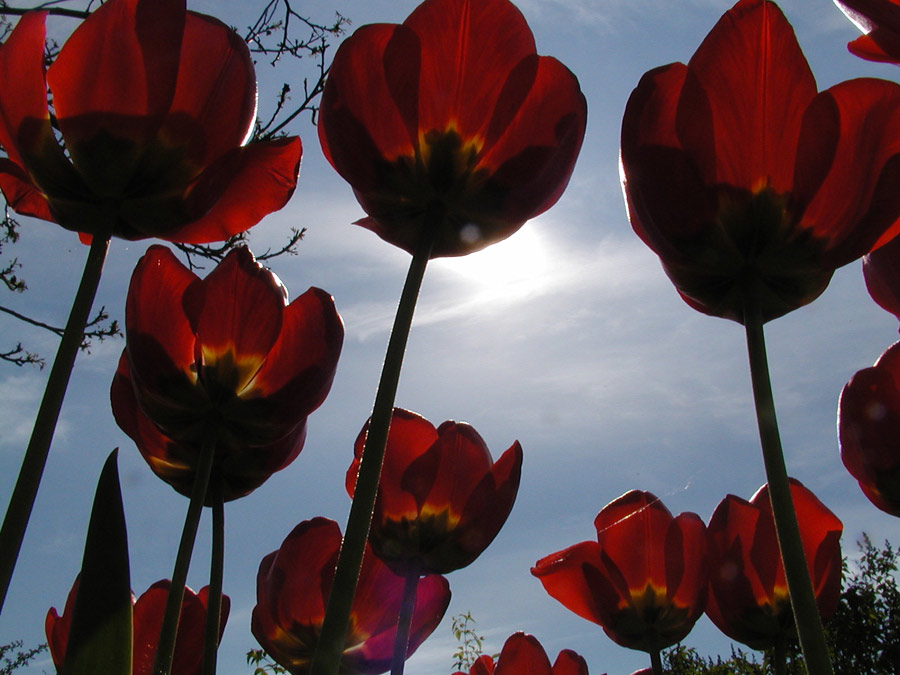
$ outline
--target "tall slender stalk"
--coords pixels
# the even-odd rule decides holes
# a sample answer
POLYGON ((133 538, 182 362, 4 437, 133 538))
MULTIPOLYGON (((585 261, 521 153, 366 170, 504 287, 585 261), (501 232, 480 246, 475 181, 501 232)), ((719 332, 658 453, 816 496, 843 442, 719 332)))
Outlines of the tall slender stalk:
POLYGON ((208 429, 205 433, 201 449, 200 457, 192 488, 188 510, 177 554, 159 639, 153 671, 154 675, 168 675, 171 668, 185 586, 201 514, 210 481, 216 446, 216 433, 208 429))
POLYGON ((428 212, 425 217, 421 239, 413 255, 394 321, 361 460, 346 530, 317 648, 310 669, 310 675, 337 675, 345 641, 349 618, 372 516, 400 372, 417 299, 434 240, 435 222, 444 214, 428 212))
POLYGON ((110 240, 109 235, 93 237, 80 282, 48 380, 18 477, 0 533, 0 613, 4 603, 34 504, 71 374, 98 287, 110 240))
POLYGON ((211 478, 210 485, 212 504, 212 537, 210 578, 207 602, 207 612, 204 639, 204 651, 202 665, 202 675, 214 675, 216 671, 223 584, 225 533, 224 508, 222 489, 222 476, 216 472, 211 478))
POLYGON ((418 571, 412 573, 408 573, 405 579, 403 594, 395 639, 390 675, 403 675, 409 644, 410 628, 416 602, 416 594, 420 576, 418 571))
POLYGON ((744 321, 746 332, 752 386, 763 456, 774 520, 796 626, 808 672, 818 675, 831 675, 833 671, 827 649, 823 627, 818 611, 803 548, 779 434, 769 373, 761 312, 754 298, 745 303, 744 321))

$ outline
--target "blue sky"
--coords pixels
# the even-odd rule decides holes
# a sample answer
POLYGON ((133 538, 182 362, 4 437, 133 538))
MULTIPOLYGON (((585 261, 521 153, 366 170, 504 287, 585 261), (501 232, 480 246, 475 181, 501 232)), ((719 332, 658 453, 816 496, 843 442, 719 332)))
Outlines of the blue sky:
MULTIPOLYGON (((396 403, 438 423, 446 419, 467 420, 483 435, 495 457, 518 439, 525 454, 519 499, 504 529, 480 560, 449 576, 453 598, 444 622, 407 665, 410 675, 449 673, 452 663, 451 615, 470 611, 492 652, 516 629, 535 634, 553 659, 560 649, 572 648, 586 657, 591 673, 626 674, 648 665, 646 655, 616 647, 597 626, 575 616, 548 596, 528 570, 539 557, 594 536, 592 521, 602 506, 631 488, 654 491, 673 512, 694 511, 706 521, 727 492, 747 498, 765 481, 752 409, 742 326, 696 313, 680 300, 653 255, 631 231, 622 202, 617 166, 619 128, 626 99, 646 69, 688 58, 730 3, 710 0, 522 0, 518 3, 535 32, 539 52, 556 56, 577 74, 588 101, 588 130, 569 189, 557 205, 505 242, 463 259, 435 261, 428 266, 396 403)), ((298 521, 322 515, 344 524, 350 503, 342 486, 355 438, 370 411, 390 324, 410 257, 350 223, 363 215, 349 188, 323 159, 309 121, 296 121, 290 130, 303 138, 305 149, 298 191, 285 210, 267 217, 252 233, 253 250, 279 246, 292 225, 309 228, 298 255, 271 263, 294 297, 313 284, 332 293, 346 326, 345 345, 332 393, 310 420, 307 445, 296 461, 248 497, 226 505, 226 590, 233 602, 219 662, 222 675, 248 673, 242 654, 257 646, 248 629, 259 559, 276 548, 298 521)), ((0 625, 0 644, 21 638, 30 646, 44 640, 43 619, 49 606, 61 608, 77 572, 96 478, 108 451, 118 446, 136 594, 170 573, 188 501, 155 477, 111 418, 107 392, 123 342, 108 341, 79 357, 32 522, 0 625)), ((836 401, 842 386, 856 370, 869 366, 897 337, 896 320, 868 299, 858 262, 838 271, 829 289, 814 303, 766 326, 770 364, 789 471, 815 492, 845 523, 844 552, 854 555, 861 531, 879 541, 896 536, 897 521, 870 506, 840 462, 835 432, 836 401)), ((22 240, 14 249, 31 290, 2 302, 50 322, 63 323, 87 251, 76 238, 48 223, 23 219, 22 240)), ((898 79, 897 67, 865 63, 845 51, 856 30, 828 0, 781 2, 822 88, 857 75, 898 79)), ((47 373, 0 364, 0 496, 10 493, 47 373)), ((113 242, 97 302, 120 319, 131 268, 150 242, 113 242)), ((308 2, 314 17, 326 19, 336 7, 357 26, 376 21, 401 22, 417 3, 411 0, 308 2)), ((4 318, 0 324, 0 347, 20 340, 48 356, 56 350, 53 337, 4 318)), ((729 643, 704 617, 684 642, 709 653, 730 653, 729 643)), ((251 13, 244 3, 207 0, 188 4, 241 27, 251 13)), ((203 519, 188 584, 197 589, 207 583, 208 519, 203 519)), ((261 117, 283 80, 267 66, 260 65, 261 117)), ((25 672, 53 672, 46 658, 25 672)), ((71 30, 71 19, 53 19, 57 31, 71 30)))

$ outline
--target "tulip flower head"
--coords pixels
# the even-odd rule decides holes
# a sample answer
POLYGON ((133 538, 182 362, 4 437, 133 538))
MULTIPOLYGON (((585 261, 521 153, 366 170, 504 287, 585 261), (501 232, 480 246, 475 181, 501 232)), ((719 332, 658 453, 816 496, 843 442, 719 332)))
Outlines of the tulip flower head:
POLYGON ((838 413, 838 428, 842 461, 849 472, 858 482, 864 494, 875 506, 889 514, 900 517, 900 341, 887 349, 872 367, 857 372, 845 386, 840 397, 838 413))
POLYGON ((843 82, 820 93, 791 27, 777 6, 767 0, 740 0, 714 27, 687 65, 678 62, 646 72, 627 103, 621 134, 621 171, 630 220, 636 233, 660 258, 664 269, 685 301, 700 312, 745 323, 748 312, 766 322, 814 300, 827 287, 834 270, 893 238, 900 209, 900 192, 894 188, 900 165, 900 86, 882 80, 860 79, 843 82))
MULTIPOLYGON (((515 501, 521 475, 522 449, 517 441, 494 463, 481 436, 469 424, 446 421, 437 428, 417 414, 396 407, 393 412, 369 540, 375 553, 398 574, 448 573, 472 563, 494 539, 505 522, 515 501)), ((352 498, 368 429, 368 422, 356 439, 354 460, 347 472, 345 487, 352 498)))
POLYGON ((0 160, 0 188, 10 206, 19 213, 55 222, 68 230, 135 240, 156 236, 171 241, 200 243, 224 239, 246 229, 286 203, 295 189, 302 149, 297 137, 247 145, 256 115, 256 81, 249 50, 241 38, 217 19, 185 10, 185 0, 111 0, 98 7, 71 35, 46 73, 44 69, 45 12, 25 13, 0 50, 0 143, 9 157, 0 160), (48 105, 47 89, 52 93, 53 115, 48 105))
MULTIPOLYGON (((133 675, 152 675, 162 619, 170 586, 168 579, 154 583, 135 603, 132 595, 133 649, 133 675)), ((208 586, 195 593, 187 587, 184 592, 171 675, 199 675, 203 656, 203 639, 208 599, 208 586)), ((78 584, 77 579, 68 596, 63 614, 59 615, 54 607, 48 611, 45 623, 48 646, 55 667, 60 668, 64 661, 78 584)), ((230 606, 230 598, 223 594, 220 618, 220 637, 225 628, 230 606)))
POLYGON ((583 657, 568 649, 562 650, 552 666, 543 647, 534 636, 518 632, 510 636, 505 642, 496 662, 490 655, 481 655, 471 667, 468 674, 459 671, 453 675, 520 675, 525 672, 531 675, 588 675, 587 665, 583 657))
POLYGON ((648 492, 632 490, 604 507, 595 520, 598 541, 586 541, 540 559, 531 570, 550 595, 579 616, 599 624, 611 639, 623 646, 653 653, 679 642, 688 634, 705 608, 708 581, 705 526, 696 514, 687 512, 674 517, 656 496, 648 492))
POLYGON ((181 493, 189 496, 201 446, 212 435, 216 444, 213 471, 223 478, 225 501, 245 495, 288 464, 300 453, 304 441, 307 416, 322 403, 330 388, 342 346, 343 327, 330 295, 314 287, 289 304, 286 291, 276 276, 258 264, 245 246, 235 249, 204 279, 199 279, 164 246, 152 246, 137 265, 130 284, 126 308, 126 344, 111 391, 113 411, 119 426, 132 438, 153 470, 181 493))
POLYGON ((845 14, 865 35, 847 44, 849 51, 860 58, 872 61, 900 64, 900 3, 896 0, 835 0, 835 3, 845 14))
MULTIPOLYGON (((261 560, 257 580, 257 605, 253 608, 251 630, 265 651, 294 675, 306 675, 316 647, 334 577, 342 536, 337 523, 324 518, 314 518, 295 527, 278 549, 261 560)), ((394 574, 367 549, 364 556, 339 672, 347 675, 384 673, 391 668, 391 660, 405 579, 394 574)), ((439 624, 450 601, 449 583, 442 576, 430 575, 419 580, 413 612, 407 657, 411 655, 439 624)))
POLYGON ((560 197, 570 178, 584 136, 587 105, 574 75, 556 59, 536 54, 533 35, 520 11, 508 0, 425 0, 401 25, 383 24, 361 26, 336 52, 322 98, 318 128, 323 152, 340 175, 349 182, 368 217, 358 222, 392 244, 413 253, 425 235, 433 242, 431 256, 455 256, 475 251, 512 234, 527 220, 550 208, 560 197))
MULTIPOLYGON (((794 635, 794 622, 784 570, 779 549, 767 486, 763 486, 748 502, 731 494, 718 505, 708 525, 710 573, 710 591, 706 611, 713 623, 729 637, 758 650, 770 649, 778 641, 794 635)), ((840 545, 842 522, 798 481, 791 479, 790 486, 803 546, 820 616, 826 620, 836 609, 840 592, 842 565, 840 545)))

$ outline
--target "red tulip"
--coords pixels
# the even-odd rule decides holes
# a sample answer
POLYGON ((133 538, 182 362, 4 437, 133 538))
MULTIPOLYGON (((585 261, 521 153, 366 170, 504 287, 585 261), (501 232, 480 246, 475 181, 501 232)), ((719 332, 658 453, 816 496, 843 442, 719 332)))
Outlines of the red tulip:
POLYGON ((867 60, 900 64, 900 3, 896 0, 835 0, 837 5, 864 34, 848 44, 848 49, 857 56, 867 60))
POLYGON ((92 235, 113 235, 127 239, 158 237, 172 241, 199 243, 223 239, 246 229, 286 203, 295 188, 302 147, 297 137, 245 145, 253 126, 256 109, 256 84, 250 52, 240 37, 217 19, 185 10, 185 0, 111 0, 96 9, 71 35, 54 63, 44 72, 45 11, 25 14, 0 50, 0 142, 9 159, 0 159, 0 189, 16 212, 59 223, 63 228, 92 235), (48 108, 47 87, 52 93, 54 122, 48 108))
POLYGON ((530 572, 539 579, 548 593, 579 616, 599 624, 611 639, 623 646, 653 653, 683 640, 705 608, 708 580, 705 527, 697 514, 686 512, 674 518, 660 500, 651 493, 633 490, 615 500, 603 508, 595 520, 598 540, 582 542, 539 560, 530 572))
POLYGON ((895 188, 900 172, 900 86, 874 78, 846 81, 820 93, 790 26, 776 5, 766 0, 740 0, 714 27, 687 65, 676 63, 646 73, 628 101, 622 126, 621 159, 626 202, 634 231, 658 254, 666 272, 688 304, 705 313, 744 322, 745 304, 758 307, 764 321, 771 320, 813 300, 825 289, 835 269, 859 257, 893 237, 900 208, 900 192, 895 188))
POLYGON ((851 475, 856 479, 867 498, 880 509, 900 518, 900 341, 888 348, 873 366, 857 372, 845 386, 841 394, 838 412, 838 427, 842 460, 851 475))
POLYGON ((302 449, 307 416, 323 402, 333 379, 343 339, 343 326, 329 295, 314 287, 288 305, 286 291, 276 276, 258 264, 246 247, 233 250, 203 281, 182 265, 166 247, 152 246, 139 263, 131 279, 126 306, 126 344, 111 391, 113 411, 120 427, 132 438, 153 470, 182 494, 189 495, 202 443, 211 433, 216 441, 214 472, 223 477, 225 500, 244 496, 291 462, 302 449))
MULTIPOLYGON (((568 649, 561 651, 552 667, 544 649, 534 636, 518 632, 510 636, 506 641, 495 664, 491 656, 485 655, 478 658, 472 666, 468 675, 521 675, 525 672, 529 675, 588 675, 587 665, 583 657, 568 649)), ((467 675, 461 671, 453 675, 467 675)))
MULTIPOLYGON (((325 518, 316 518, 298 524, 278 549, 261 560, 257 581, 257 603, 253 611, 251 629, 256 638, 269 655, 295 675, 306 675, 315 650, 333 580, 342 538, 338 524, 325 518)), ((382 673, 389 670, 405 580, 394 574, 367 549, 363 561, 339 672, 346 675, 382 673)), ((439 575, 429 575, 419 581, 412 620, 407 657, 411 655, 439 624, 450 601, 449 583, 439 575)))
MULTIPOLYGON (((771 648, 777 640, 793 634, 794 624, 789 595, 779 549, 767 486, 763 486, 748 502, 730 494, 718 505, 709 523, 710 592, 706 610, 709 617, 721 631, 731 638, 759 650, 771 648)), ((820 616, 825 620, 835 611, 839 599, 842 569, 840 545, 842 522, 798 481, 791 479, 791 493, 796 511, 803 546, 820 616)))
POLYGON ((586 103, 574 74, 555 59, 536 55, 533 36, 522 14, 509 0, 426 0, 401 24, 364 25, 341 45, 335 56, 320 106, 319 136, 325 156, 350 185, 368 217, 358 223, 389 242, 413 253, 425 227, 433 229, 432 257, 463 255, 510 236, 527 220, 547 210, 559 199, 573 170, 585 131, 586 103))
MULTIPOLYGON (((170 585, 167 579, 155 583, 133 603, 133 675, 152 675, 157 643, 170 585)), ((199 675, 203 656, 203 640, 208 598, 208 586, 196 594, 190 588, 185 588, 179 624, 171 675, 199 675)), ((77 579, 68 596, 62 617, 53 607, 48 611, 45 626, 48 644, 54 666, 60 668, 64 661, 78 584, 77 579)), ((223 594, 220 619, 220 637, 225 628, 230 606, 230 598, 223 594)))
MULTIPOLYGON (((375 553, 398 574, 448 573, 472 563, 494 539, 505 522, 515 501, 521 475, 522 449, 517 441, 494 463, 483 439, 469 424, 446 421, 437 428, 417 414, 396 407, 393 412, 369 539, 375 553)), ((356 440, 354 460, 347 472, 346 488, 352 498, 368 429, 367 422, 356 440)))

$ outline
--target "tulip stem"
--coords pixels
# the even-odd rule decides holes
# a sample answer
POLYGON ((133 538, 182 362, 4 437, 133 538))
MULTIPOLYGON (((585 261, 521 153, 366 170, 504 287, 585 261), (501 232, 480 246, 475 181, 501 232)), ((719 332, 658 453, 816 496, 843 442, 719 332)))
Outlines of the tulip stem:
POLYGON ((397 631, 394 644, 391 675, 403 675, 408 649, 411 623, 416 601, 416 592, 420 577, 418 571, 407 574, 405 579, 402 602, 398 619, 397 631))
POLYGON ((211 476, 216 445, 216 433, 208 428, 203 437, 199 461, 194 479, 188 510, 177 554, 159 639, 153 672, 156 675, 168 675, 171 668, 186 581, 196 535, 211 476))
POLYGON ((779 434, 767 359, 762 317, 758 304, 752 299, 745 304, 744 320, 746 331, 751 379, 763 457, 773 515, 794 617, 807 670, 818 675, 831 675, 833 671, 826 645, 823 627, 818 611, 803 548, 779 434))
POLYGON ((210 482, 212 505, 212 541, 210 579, 207 602, 207 613, 204 640, 204 650, 202 666, 202 675, 214 675, 216 670, 219 641, 224 565, 225 525, 221 474, 215 473, 210 482))
POLYGON ((787 660, 786 643, 783 636, 777 636, 771 651, 772 661, 772 668, 774 675, 787 675, 786 658, 787 660))
POLYGON ((651 668, 654 675, 664 675, 664 671, 663 669, 662 662, 659 650, 653 650, 649 652, 651 663, 651 668))
POLYGON ((344 647, 350 614, 374 507, 401 368, 416 303, 433 244, 435 232, 443 214, 429 211, 424 219, 421 239, 413 255, 402 292, 389 341, 358 473, 347 525, 316 651, 311 664, 310 675, 337 675, 344 647))
POLYGON ((80 283, 52 366, 19 474, 0 533, 0 613, 4 603, 34 504, 69 381, 77 354, 83 342, 84 332, 99 284, 111 236, 94 236, 88 254, 80 283))

